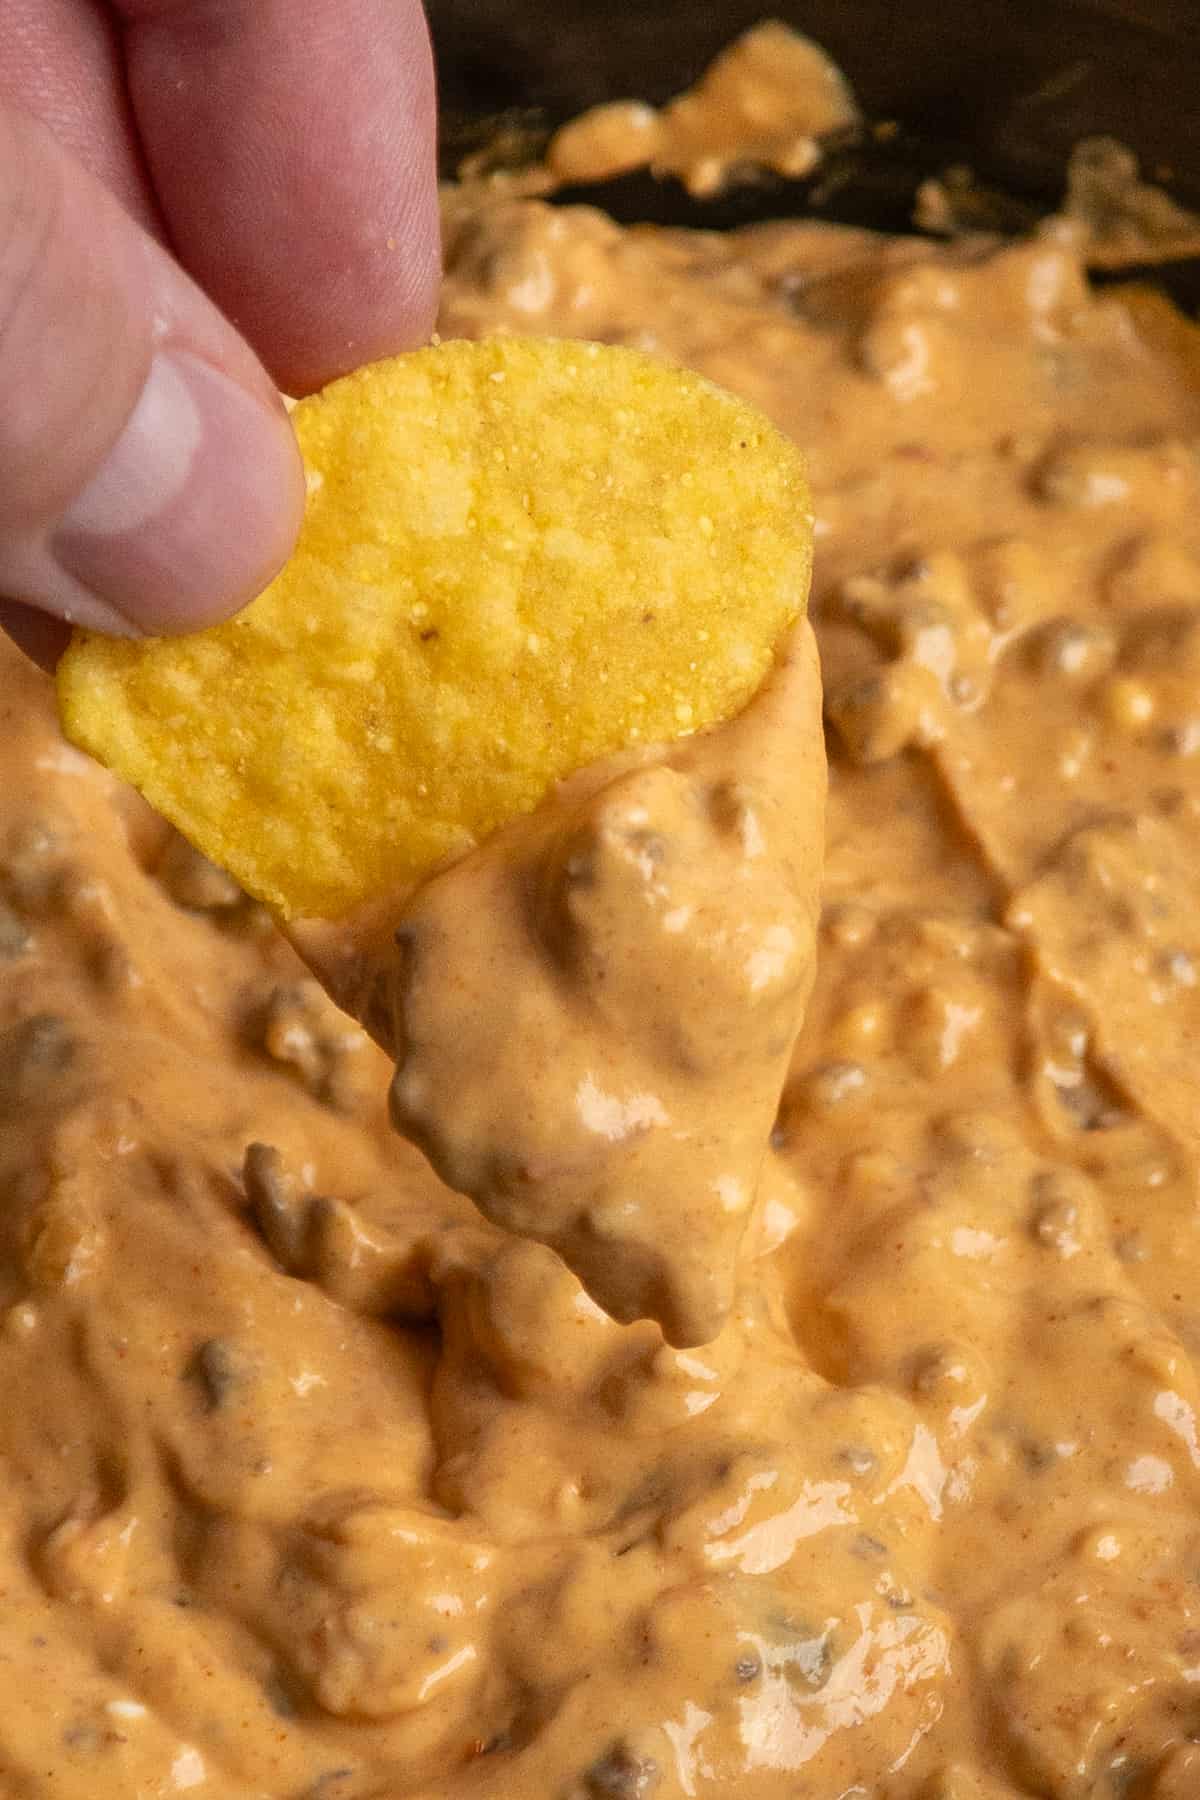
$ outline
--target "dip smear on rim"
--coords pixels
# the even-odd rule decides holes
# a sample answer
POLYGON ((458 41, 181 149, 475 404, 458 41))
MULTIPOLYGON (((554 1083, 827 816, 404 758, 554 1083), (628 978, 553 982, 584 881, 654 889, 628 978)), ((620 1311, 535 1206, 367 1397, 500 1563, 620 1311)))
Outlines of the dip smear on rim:
POLYGON ((217 1797, 786 1800, 864 1793, 892 1800, 1189 1800, 1197 1791, 1200 1137, 1190 1084, 1200 1030, 1200 393, 1162 320, 1088 289, 1070 244, 927 246, 793 222, 720 237, 631 230, 488 187, 450 197, 445 334, 507 328, 646 344, 757 402, 810 449, 819 534, 813 610, 827 698, 831 779, 818 976, 740 1257, 730 1322, 703 1348, 671 1350, 655 1325, 607 1319, 550 1251, 481 1223, 387 1127, 387 1061, 317 993, 258 913, 58 737, 44 684, 5 656, 0 844, 0 1344, 1 1794, 103 1800, 188 1790, 217 1797))

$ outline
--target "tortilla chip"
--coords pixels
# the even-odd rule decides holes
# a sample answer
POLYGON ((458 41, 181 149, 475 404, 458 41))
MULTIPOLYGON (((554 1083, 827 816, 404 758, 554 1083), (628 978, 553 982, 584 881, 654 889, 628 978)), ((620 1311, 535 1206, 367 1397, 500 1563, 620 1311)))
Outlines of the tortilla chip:
POLYGON ((275 582, 237 618, 189 637, 121 642, 78 633, 59 670, 59 698, 66 735, 132 783, 203 852, 282 916, 336 917, 462 853, 510 817, 533 809, 553 784, 579 766, 633 745, 676 739, 740 710, 764 678, 780 635, 805 606, 811 562, 811 505, 800 453, 757 412, 695 376, 623 347, 501 338, 447 343, 364 368, 298 405, 292 415, 308 471, 309 502, 297 551, 275 582))

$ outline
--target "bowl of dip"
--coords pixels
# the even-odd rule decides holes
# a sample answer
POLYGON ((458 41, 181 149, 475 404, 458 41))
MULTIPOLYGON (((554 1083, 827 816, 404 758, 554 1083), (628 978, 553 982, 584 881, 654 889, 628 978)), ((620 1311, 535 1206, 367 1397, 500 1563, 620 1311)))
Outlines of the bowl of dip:
MULTIPOLYGON (((777 1105, 768 1108, 727 1321, 708 1342, 679 1347, 649 1318, 610 1318, 550 1249, 490 1224, 388 1125, 389 1061, 315 986, 263 911, 96 766, 63 745, 45 680, 1 646, 5 778, 0 784, 0 1643, 0 1796, 101 1800, 190 1791, 213 1800, 1185 1800, 1200 1794, 1200 1108, 1200 359, 1195 328, 1165 297, 1188 295, 1200 65, 1190 6, 983 6, 918 13, 821 0, 746 40, 758 9, 433 1, 446 119, 446 186, 443 336, 509 331, 628 343, 689 366, 758 404, 807 451, 818 523, 813 597, 830 779, 815 986, 777 1105), (738 40, 723 68, 741 123, 703 101, 704 70, 738 40)), ((724 974, 758 992, 735 931, 700 941, 684 909, 636 1001, 645 1028, 730 1098, 747 1072, 723 1035, 724 974)), ((757 917, 765 896, 748 787, 782 816, 806 778, 751 733, 742 781, 717 785, 732 888, 757 917)), ((583 1015, 568 1048, 587 1059, 592 1132, 614 1142, 650 1113, 604 1088, 603 1034, 583 1015)), ((511 1070, 512 1130, 552 1131, 563 1083, 511 1070)), ((645 891, 671 878, 671 835, 637 844, 645 891)), ((451 1054, 437 1089, 448 1118, 467 1103, 451 1054)), ((480 1025, 463 1006, 462 1070, 480 1025)))

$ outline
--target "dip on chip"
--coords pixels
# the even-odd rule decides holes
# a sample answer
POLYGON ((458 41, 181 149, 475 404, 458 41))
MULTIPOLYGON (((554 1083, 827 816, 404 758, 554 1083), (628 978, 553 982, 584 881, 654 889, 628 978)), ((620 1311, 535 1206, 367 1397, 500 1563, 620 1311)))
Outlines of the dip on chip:
POLYGON ((465 851, 507 819, 533 809, 558 778, 627 746, 671 740, 731 716, 761 684, 781 634, 805 605, 811 558, 811 503, 800 453, 760 414, 700 378, 630 350, 573 341, 500 338, 440 345, 361 369, 296 407, 292 415, 308 473, 307 513, 296 552, 276 580, 237 618, 189 637, 131 642, 78 635, 59 668, 58 693, 67 736, 137 786, 195 845, 283 916, 337 917, 465 851))

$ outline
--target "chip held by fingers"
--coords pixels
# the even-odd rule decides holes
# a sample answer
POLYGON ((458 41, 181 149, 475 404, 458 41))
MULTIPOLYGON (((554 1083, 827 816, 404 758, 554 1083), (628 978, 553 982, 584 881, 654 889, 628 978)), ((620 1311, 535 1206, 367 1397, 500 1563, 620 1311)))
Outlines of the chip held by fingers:
POLYGON ((468 850, 508 819, 532 810, 555 783, 579 767, 631 746, 674 740, 738 712, 762 682, 781 636, 805 605, 811 561, 812 510, 801 455, 760 413, 696 376, 629 349, 571 341, 498 338, 445 343, 363 368, 298 405, 292 415, 309 476, 306 515, 296 552, 275 581, 236 618, 188 637, 129 642, 78 634, 59 667, 58 692, 66 735, 133 784, 198 847, 283 918, 338 918, 468 850))

